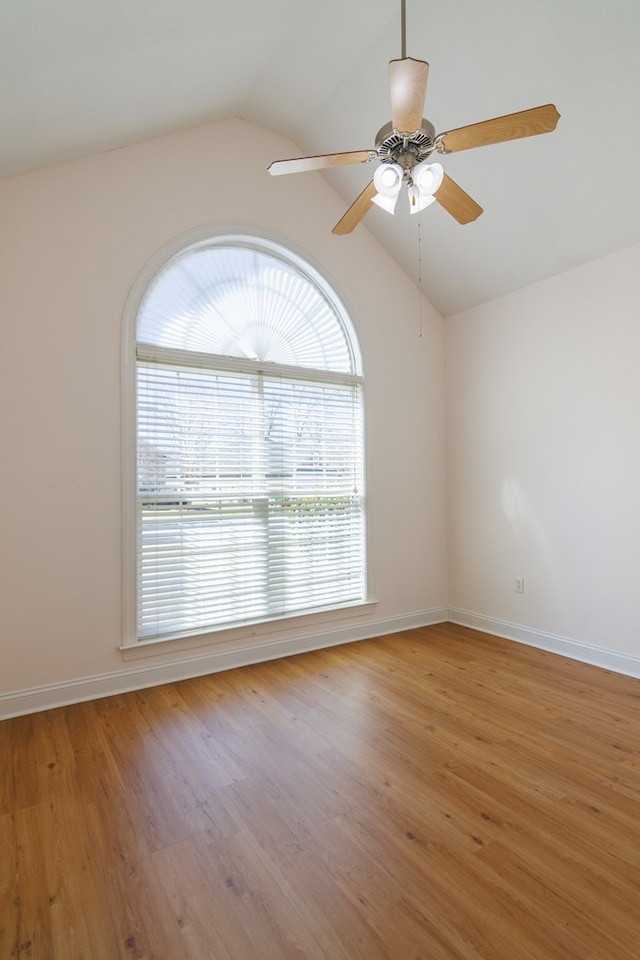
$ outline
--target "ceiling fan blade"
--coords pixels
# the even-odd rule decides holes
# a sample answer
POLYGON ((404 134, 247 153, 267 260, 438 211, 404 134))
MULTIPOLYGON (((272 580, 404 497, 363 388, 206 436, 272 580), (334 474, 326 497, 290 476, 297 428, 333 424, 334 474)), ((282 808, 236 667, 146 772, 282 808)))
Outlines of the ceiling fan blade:
POLYGON ((377 192, 373 179, 364 189, 348 209, 340 220, 333 228, 332 233, 339 235, 347 234, 353 231, 367 213, 371 207, 371 201, 377 192))
POLYGON ((465 224, 474 221, 483 213, 483 208, 472 199, 455 181, 445 174, 441 185, 435 194, 435 198, 445 210, 461 224, 465 224))
POLYGON ((560 115, 553 103, 537 107, 448 131, 438 135, 436 139, 436 147, 440 153, 449 153, 550 132, 556 128, 560 115))
POLYGON ((268 167, 268 172, 272 175, 280 175, 328 168, 357 163, 363 163, 377 158, 376 150, 364 150, 317 156, 275 161, 268 167))
POLYGON ((429 67, 429 63, 411 58, 404 58, 390 61, 389 66, 392 125, 398 131, 407 133, 419 130, 422 124, 424 105, 429 67))

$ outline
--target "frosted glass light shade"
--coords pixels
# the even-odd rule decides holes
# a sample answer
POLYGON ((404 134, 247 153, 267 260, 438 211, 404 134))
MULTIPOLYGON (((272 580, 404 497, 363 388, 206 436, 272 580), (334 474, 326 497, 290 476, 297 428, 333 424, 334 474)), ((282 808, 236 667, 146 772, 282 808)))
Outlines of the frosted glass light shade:
POLYGON ((377 194, 372 198, 372 202, 374 203, 389 213, 393 215, 394 213, 398 197, 398 195, 392 196, 377 194))
POLYGON ((402 184, 404 173, 402 167, 398 164, 390 164, 386 163, 378 166, 374 175, 374 186, 378 192, 372 199, 372 201, 390 214, 394 213, 397 200, 402 184))
POLYGON ((400 190, 403 178, 403 171, 401 165, 395 164, 380 164, 376 170, 374 176, 374 184, 378 193, 383 196, 390 197, 397 197, 400 190))
POLYGON ((444 170, 441 164, 437 163, 428 163, 424 161, 415 166, 412 173, 412 178, 415 185, 421 194, 428 196, 432 196, 441 186, 444 174, 444 170))

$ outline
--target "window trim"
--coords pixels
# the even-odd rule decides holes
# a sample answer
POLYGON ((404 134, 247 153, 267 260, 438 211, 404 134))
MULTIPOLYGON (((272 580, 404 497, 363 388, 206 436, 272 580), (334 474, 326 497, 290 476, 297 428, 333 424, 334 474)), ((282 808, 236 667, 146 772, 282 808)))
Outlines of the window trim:
MULTIPOLYGON (((275 618, 260 619, 208 628, 199 633, 140 640, 137 635, 137 553, 136 372, 141 345, 136 342, 137 320, 142 301, 156 276, 187 250, 212 244, 231 244, 253 247, 297 268, 319 286, 332 304, 345 327, 352 352, 355 374, 335 374, 336 382, 364 385, 362 352, 358 335, 349 311, 331 279, 322 274, 308 255, 299 253, 281 239, 229 225, 201 227, 175 238, 156 251, 134 281, 126 301, 123 317, 122 350, 122 518, 123 538, 122 561, 122 642, 118 648, 125 659, 156 655, 161 651, 170 652, 199 647, 232 637, 255 636, 255 625, 261 624, 261 631, 274 632, 284 624, 287 631, 300 624, 324 624, 367 612, 375 603, 368 598, 369 570, 369 539, 365 532, 365 599, 356 602, 308 611, 298 611, 275 618)), ((265 363, 264 370, 301 374, 313 379, 317 370, 265 363)), ((332 371, 321 371, 328 382, 333 379, 332 371)), ((363 422, 363 436, 366 450, 366 417, 363 422)), ((252 370, 256 370, 255 361, 247 361, 252 370)), ((367 466, 365 458, 364 471, 366 488, 367 466)), ((150 354, 157 348, 147 346, 150 354)), ((237 368, 238 357, 232 361, 237 368)))

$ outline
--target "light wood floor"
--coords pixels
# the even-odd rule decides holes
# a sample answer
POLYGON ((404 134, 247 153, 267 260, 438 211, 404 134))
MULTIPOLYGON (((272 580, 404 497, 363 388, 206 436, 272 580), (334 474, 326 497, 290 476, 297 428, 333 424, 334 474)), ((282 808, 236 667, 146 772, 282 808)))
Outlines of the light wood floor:
POLYGON ((0 726, 0 959, 9 960, 411 960, 637 960, 640 956, 640 682, 452 625, 432 627, 3 722, 0 726))

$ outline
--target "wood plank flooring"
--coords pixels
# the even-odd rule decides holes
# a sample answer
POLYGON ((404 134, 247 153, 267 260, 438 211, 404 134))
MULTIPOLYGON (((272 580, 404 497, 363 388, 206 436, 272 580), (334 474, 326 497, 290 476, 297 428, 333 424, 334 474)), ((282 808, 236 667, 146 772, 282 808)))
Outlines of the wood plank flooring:
POLYGON ((640 682, 448 623, 6 721, 0 724, 0 960, 401 960, 637 960, 640 955, 640 682))

